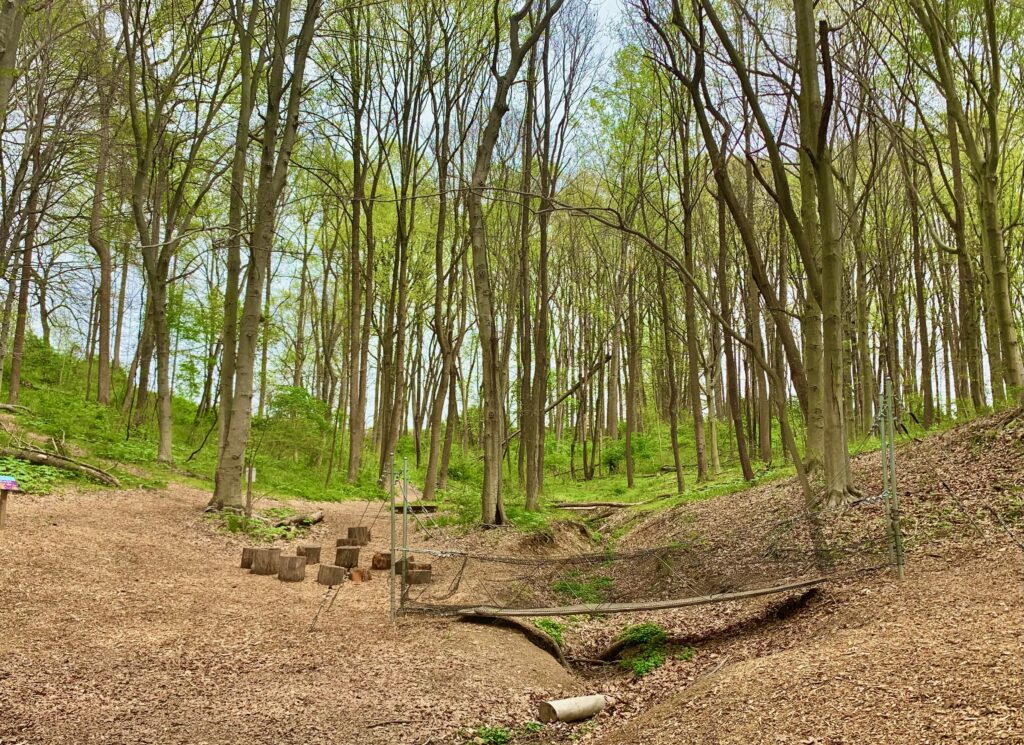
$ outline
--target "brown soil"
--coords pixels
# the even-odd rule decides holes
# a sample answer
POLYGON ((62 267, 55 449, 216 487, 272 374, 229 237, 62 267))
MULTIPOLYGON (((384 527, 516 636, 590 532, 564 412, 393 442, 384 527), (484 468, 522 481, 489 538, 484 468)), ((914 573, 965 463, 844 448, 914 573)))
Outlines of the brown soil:
MULTIPOLYGON (((379 571, 368 584, 345 584, 331 610, 322 612, 314 632, 306 631, 324 596, 312 566, 303 584, 256 576, 238 568, 241 541, 215 532, 199 515, 208 495, 192 488, 174 487, 163 491, 70 491, 61 495, 13 497, 8 526, 0 538, 0 743, 443 743, 463 741, 460 731, 495 722, 531 719, 537 700, 574 691, 575 680, 553 659, 514 631, 419 617, 388 624, 387 574, 379 571)), ((329 546, 364 514, 365 503, 318 504, 328 515, 309 538, 329 546)), ((386 523, 382 515, 364 559, 387 547, 386 523)), ((371 521, 379 505, 373 504, 364 519, 371 521)))

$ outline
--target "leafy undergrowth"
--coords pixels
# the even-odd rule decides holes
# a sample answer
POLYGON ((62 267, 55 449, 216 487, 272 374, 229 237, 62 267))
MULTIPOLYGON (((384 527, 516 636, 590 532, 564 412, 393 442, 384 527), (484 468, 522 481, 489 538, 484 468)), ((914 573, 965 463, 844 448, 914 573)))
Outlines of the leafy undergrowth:
POLYGON ((36 466, 14 458, 2 457, 0 461, 0 474, 13 477, 22 491, 29 493, 47 493, 64 478, 62 471, 48 466, 36 466))
POLYGON ((295 515, 297 511, 293 508, 281 506, 262 509, 248 517, 240 512, 230 510, 204 512, 204 518, 214 525, 217 529, 229 533, 243 535, 255 542, 271 543, 280 540, 293 540, 307 535, 309 531, 308 527, 303 525, 291 525, 277 526, 276 522, 295 515))

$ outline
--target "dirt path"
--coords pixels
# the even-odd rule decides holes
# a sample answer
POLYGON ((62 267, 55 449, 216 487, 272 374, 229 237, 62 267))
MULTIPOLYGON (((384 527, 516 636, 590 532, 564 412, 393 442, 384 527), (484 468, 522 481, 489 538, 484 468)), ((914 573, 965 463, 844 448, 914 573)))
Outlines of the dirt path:
MULTIPOLYGON (((330 613, 323 613, 313 634, 306 631, 325 591, 309 577, 300 585, 254 576, 238 568, 239 541, 210 531, 198 514, 208 494, 177 486, 163 491, 70 491, 64 495, 18 497, 11 508, 8 529, 0 533, 0 743, 329 743, 461 743, 460 730, 494 722, 530 719, 537 699, 572 691, 575 681, 553 660, 515 632, 419 617, 391 626, 387 619, 387 582, 381 572, 369 584, 344 586, 330 613)), ((313 538, 326 545, 360 519, 365 503, 319 504, 328 514, 313 538)), ((382 516, 369 549, 386 549, 387 528, 382 516)))

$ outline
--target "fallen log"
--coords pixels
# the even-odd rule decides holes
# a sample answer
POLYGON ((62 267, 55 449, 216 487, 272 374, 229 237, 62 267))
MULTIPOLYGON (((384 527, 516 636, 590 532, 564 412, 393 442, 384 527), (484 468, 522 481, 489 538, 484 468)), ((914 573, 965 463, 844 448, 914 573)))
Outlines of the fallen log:
POLYGON ((566 722, 574 722, 589 718, 602 711, 609 704, 609 698, 601 694, 540 702, 538 706, 538 718, 543 723, 566 722))
POLYGON ((558 502, 551 504, 551 507, 558 509, 591 509, 607 507, 610 508, 623 508, 634 507, 649 504, 657 500, 655 499, 643 500, 645 501, 633 502, 599 501, 583 502, 558 502))
POLYGON ((281 519, 273 523, 273 526, 278 528, 292 526, 300 526, 307 527, 320 522, 324 520, 324 513, 321 509, 312 513, 296 515, 281 519))
POLYGON ((44 465, 80 474, 109 486, 119 487, 120 483, 118 479, 109 473, 97 467, 73 459, 66 456, 39 450, 24 448, 0 448, 0 457, 10 457, 37 465, 44 465))
POLYGON ((460 615, 473 615, 497 617, 516 617, 587 615, 600 615, 626 612, 670 609, 739 600, 817 586, 827 582, 826 576, 772 587, 723 594, 634 603, 604 603, 571 605, 556 607, 522 608, 504 608, 492 606, 481 606, 457 610, 460 615))
POLYGON ((27 407, 15 404, 4 403, 0 403, 0 411, 3 411, 13 413, 31 413, 27 407))

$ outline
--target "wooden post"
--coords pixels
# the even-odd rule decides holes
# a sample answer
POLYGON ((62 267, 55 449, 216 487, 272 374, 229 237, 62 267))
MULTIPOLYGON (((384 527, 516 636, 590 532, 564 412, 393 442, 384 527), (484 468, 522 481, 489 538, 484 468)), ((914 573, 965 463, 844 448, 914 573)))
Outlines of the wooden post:
POLYGON ((298 582, 303 581, 305 577, 306 557, 301 555, 281 557, 279 563, 278 578, 283 581, 292 582, 298 582))
POLYGON ((6 515, 8 498, 10 491, 5 489, 5 490, 0 491, 0 529, 4 528, 6 524, 6 515))
MULTIPOLYGON (((394 566, 397 560, 396 537, 396 522, 395 509, 396 505, 395 494, 394 463, 394 455, 392 452, 388 470, 389 486, 390 512, 390 566, 394 566)), ((389 574, 389 599, 390 619, 394 623, 397 615, 395 591, 397 586, 393 570, 389 574)))

